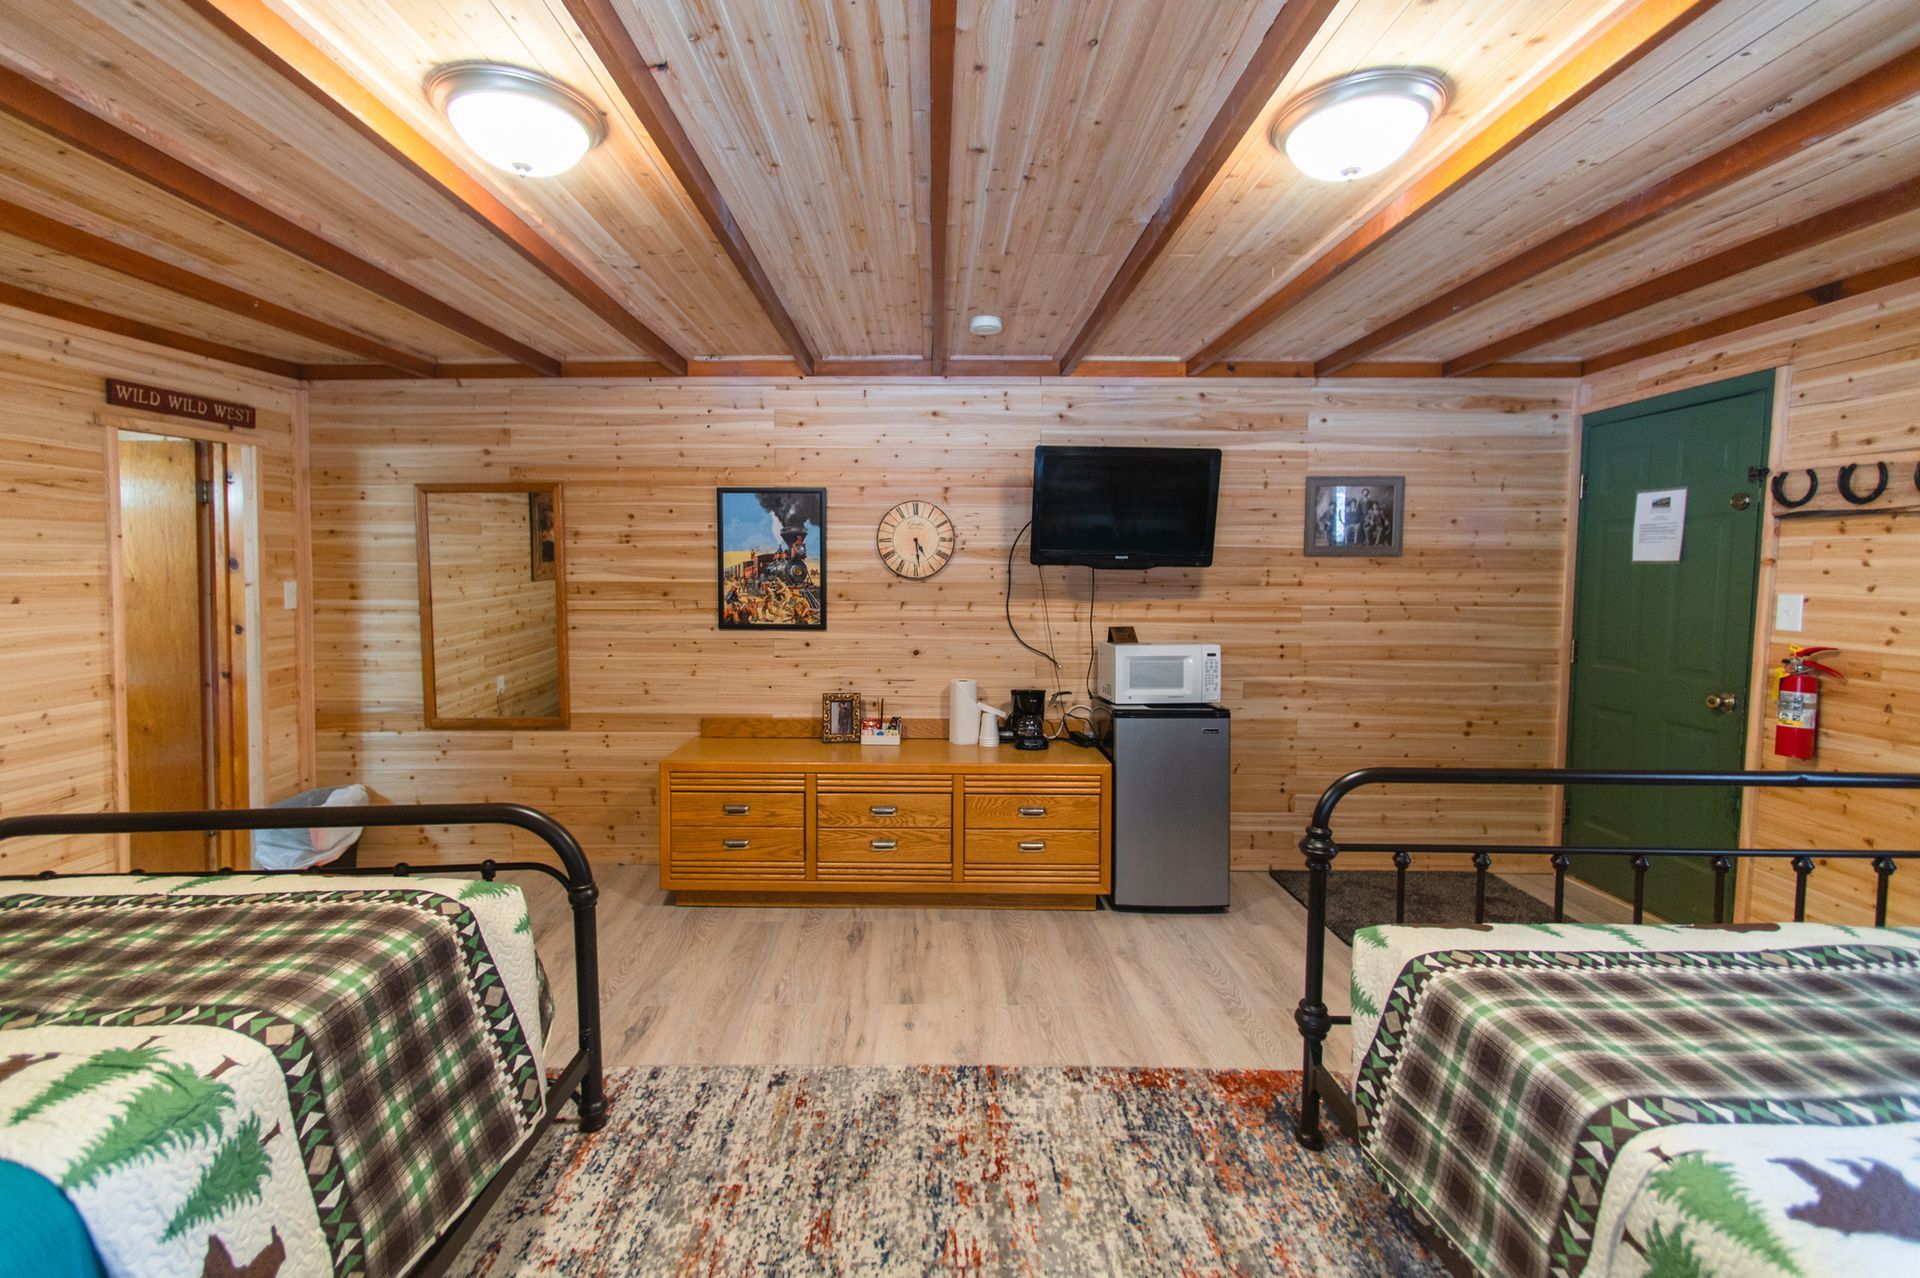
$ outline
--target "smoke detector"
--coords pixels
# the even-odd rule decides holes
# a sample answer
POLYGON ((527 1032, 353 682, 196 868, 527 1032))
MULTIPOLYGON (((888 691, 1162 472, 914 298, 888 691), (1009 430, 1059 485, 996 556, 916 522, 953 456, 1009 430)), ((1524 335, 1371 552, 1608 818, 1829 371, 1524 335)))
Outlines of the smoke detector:
POLYGON ((970 318, 968 326, 970 334, 980 337, 989 337, 1001 333, 1003 326, 1000 316, 988 314, 977 314, 970 318))

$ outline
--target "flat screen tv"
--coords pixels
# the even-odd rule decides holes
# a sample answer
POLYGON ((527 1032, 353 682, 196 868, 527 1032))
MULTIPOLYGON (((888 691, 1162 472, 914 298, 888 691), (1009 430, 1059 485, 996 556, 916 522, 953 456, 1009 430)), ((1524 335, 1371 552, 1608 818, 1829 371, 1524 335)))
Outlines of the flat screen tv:
POLYGON ((1178 566, 1209 566, 1212 562, 1221 453, 1218 449, 1039 446, 1035 452, 1030 560, 1034 563, 1084 565, 1105 569, 1131 569, 1178 566))

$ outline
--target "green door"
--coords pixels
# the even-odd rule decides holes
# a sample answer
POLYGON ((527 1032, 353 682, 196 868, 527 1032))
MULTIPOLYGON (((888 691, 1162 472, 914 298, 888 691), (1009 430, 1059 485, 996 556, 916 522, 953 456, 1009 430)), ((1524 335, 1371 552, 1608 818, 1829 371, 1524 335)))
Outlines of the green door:
MULTIPOLYGON (((1744 766, 1753 619, 1773 376, 1766 372, 1598 413, 1585 418, 1578 534, 1568 767, 1606 769, 1740 770, 1744 766)), ((1568 792, 1564 843, 1591 846, 1732 848, 1737 844, 1740 794, 1731 788, 1571 787, 1568 792)), ((1646 909, 1672 921, 1708 921, 1712 915, 1712 869, 1703 861, 1654 859, 1646 883, 1646 909)), ((1631 898, 1633 873, 1625 857, 1581 857, 1574 861, 1574 874, 1622 898, 1631 898)))

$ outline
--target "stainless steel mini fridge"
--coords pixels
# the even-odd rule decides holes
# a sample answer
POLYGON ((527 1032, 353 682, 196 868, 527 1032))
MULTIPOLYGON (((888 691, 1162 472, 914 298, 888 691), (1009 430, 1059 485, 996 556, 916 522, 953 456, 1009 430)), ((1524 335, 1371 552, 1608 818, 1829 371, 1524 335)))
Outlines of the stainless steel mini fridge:
POLYGON ((1094 700, 1095 735, 1114 768, 1113 861, 1112 906, 1121 909, 1220 910, 1229 906, 1229 837, 1230 717, 1228 710, 1212 705, 1125 707, 1094 700))

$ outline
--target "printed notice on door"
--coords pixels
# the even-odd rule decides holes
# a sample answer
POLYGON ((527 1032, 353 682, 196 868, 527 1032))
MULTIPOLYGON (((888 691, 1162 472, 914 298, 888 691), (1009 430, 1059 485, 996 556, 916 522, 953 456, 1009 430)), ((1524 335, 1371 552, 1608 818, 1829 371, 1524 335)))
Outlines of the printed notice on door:
POLYGON ((1678 562, 1681 558, 1687 498, 1687 488, 1664 489, 1637 493, 1633 529, 1632 560, 1636 562, 1678 562))

